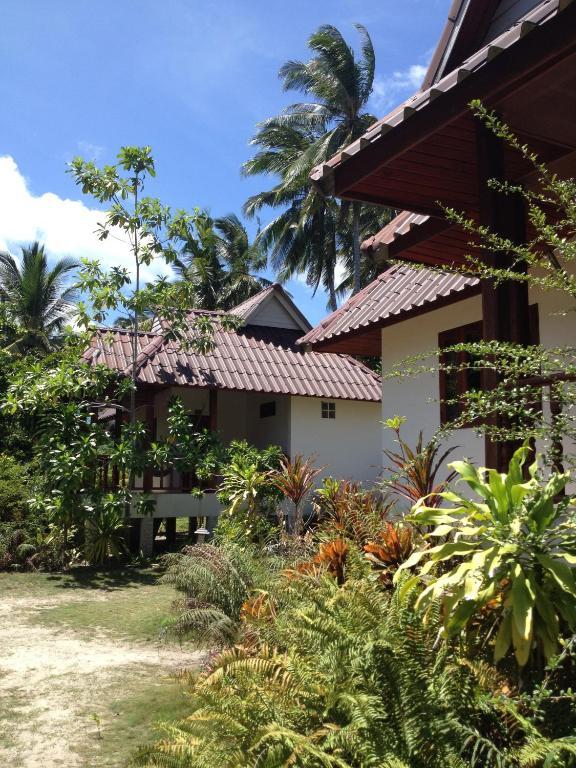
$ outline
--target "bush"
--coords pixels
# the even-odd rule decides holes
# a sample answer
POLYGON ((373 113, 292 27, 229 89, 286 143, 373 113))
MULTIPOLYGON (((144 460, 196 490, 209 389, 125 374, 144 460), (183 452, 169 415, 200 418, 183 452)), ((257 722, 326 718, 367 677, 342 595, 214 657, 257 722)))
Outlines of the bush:
POLYGON ((214 546, 210 544, 200 544, 183 548, 182 553, 167 555, 164 561, 168 568, 161 581, 172 585, 186 597, 179 605, 180 614, 168 627, 180 635, 192 639, 198 644, 209 648, 222 647, 237 641, 242 633, 240 617, 242 607, 252 591, 273 578, 276 562, 274 558, 258 556, 254 550, 229 544, 225 546, 214 546))
POLYGON ((220 542, 229 542, 240 545, 263 544, 270 542, 279 532, 273 521, 282 494, 275 488, 270 479, 271 473, 281 465, 282 451, 278 446, 270 446, 263 450, 259 450, 245 441, 232 441, 226 452, 226 459, 221 468, 222 480, 218 496, 227 509, 220 517, 215 533, 216 540, 220 542))
POLYGON ((300 766, 304 768, 364 768, 371 765, 398 768, 439 768, 543 766, 570 766, 576 747, 571 738, 556 742, 547 742, 502 691, 503 681, 491 668, 459 659, 447 644, 437 642, 441 620, 438 608, 424 624, 414 606, 416 590, 400 588, 390 595, 374 579, 349 580, 340 587, 335 579, 321 574, 292 576, 289 583, 293 596, 281 611, 272 610, 265 600, 252 601, 251 623, 265 626, 266 641, 238 644, 212 659, 208 669, 191 681, 191 714, 179 723, 165 726, 165 739, 140 753, 138 765, 198 768, 213 766, 300 766))
POLYGON ((26 516, 28 509, 28 490, 27 486, 28 474, 25 467, 6 454, 0 454, 0 523, 22 521, 26 516))

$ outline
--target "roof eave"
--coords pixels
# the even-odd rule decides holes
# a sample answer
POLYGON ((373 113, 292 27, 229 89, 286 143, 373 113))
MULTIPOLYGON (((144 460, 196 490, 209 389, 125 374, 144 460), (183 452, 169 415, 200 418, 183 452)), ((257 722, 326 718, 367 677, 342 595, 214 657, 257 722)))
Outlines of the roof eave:
MULTIPOLYGON (((476 69, 468 69, 465 62, 447 74, 435 85, 411 97, 368 131, 363 137, 325 163, 313 169, 309 179, 326 194, 360 199, 351 189, 376 169, 404 151, 427 135, 432 124, 437 130, 468 111, 471 98, 484 98, 492 95, 525 75, 525 71, 558 54, 554 34, 561 38, 561 45, 566 48, 574 43, 573 30, 576 19, 576 4, 571 0, 558 0, 550 4, 549 12, 543 22, 533 23, 529 19, 533 12, 505 33, 475 54, 474 59, 483 51, 484 59, 475 63, 476 69), (498 41, 505 35, 511 35, 515 38, 504 48, 498 47, 498 41), (494 68, 494 62, 499 60, 498 69, 494 68)), ((422 213, 437 213, 439 211, 421 210, 422 213)))

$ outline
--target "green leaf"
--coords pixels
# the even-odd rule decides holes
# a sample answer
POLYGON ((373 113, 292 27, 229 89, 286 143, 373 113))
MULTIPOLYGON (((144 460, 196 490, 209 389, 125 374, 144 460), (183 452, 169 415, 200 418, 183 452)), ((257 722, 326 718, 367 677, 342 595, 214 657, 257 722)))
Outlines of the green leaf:
POLYGON ((519 666, 525 666, 529 659, 532 645, 532 633, 527 637, 522 636, 517 630, 515 622, 511 621, 511 627, 512 641, 514 646, 515 656, 519 666))
POLYGON ((572 569, 565 561, 557 560, 545 555, 537 554, 536 556, 538 560, 552 575, 560 587, 565 591, 576 597, 576 583, 573 576, 572 569))
POLYGON ((511 635, 511 630, 512 616, 510 612, 507 612, 501 621, 496 638, 494 652, 494 660, 496 664, 505 656, 510 646, 512 638, 511 635))
POLYGON ((477 604, 475 600, 468 600, 466 599, 461 601, 456 609, 451 615, 445 626, 446 630, 448 636, 453 637, 461 632, 464 628, 476 610, 477 604))
POLYGON ((501 522, 505 522, 506 519, 510 512, 510 506, 509 499, 504 482, 501 475, 496 470, 490 469, 488 472, 489 486, 494 496, 496 504, 495 506, 498 518, 501 522))
POLYGON ((513 618, 516 631, 520 637, 526 640, 532 636, 533 621, 532 611, 535 599, 535 594, 527 579, 525 574, 520 565, 517 565, 514 570, 511 592, 513 618))
POLYGON ((423 549, 415 552, 403 563, 398 568, 394 577, 394 583, 398 580, 400 572, 404 570, 408 570, 418 564, 423 557, 427 554, 429 550, 423 549))
POLYGON ((438 525, 431 533, 427 534, 432 537, 441 537, 446 536, 454 530, 454 526, 447 524, 441 524, 443 525, 438 525))

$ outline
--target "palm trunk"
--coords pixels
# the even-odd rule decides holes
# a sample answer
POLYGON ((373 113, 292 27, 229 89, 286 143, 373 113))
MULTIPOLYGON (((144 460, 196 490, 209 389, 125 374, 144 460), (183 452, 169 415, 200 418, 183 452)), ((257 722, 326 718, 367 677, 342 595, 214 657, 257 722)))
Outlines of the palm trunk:
POLYGON ((331 236, 330 243, 330 255, 331 257, 329 261, 330 265, 330 273, 328 276, 328 286, 329 298, 328 307, 331 312, 335 311, 337 308, 337 299, 335 287, 336 250, 335 238, 331 236))
POLYGON ((357 201, 352 202, 353 218, 353 289, 352 293, 355 294, 361 289, 360 270, 361 257, 360 242, 360 216, 361 204, 357 201))

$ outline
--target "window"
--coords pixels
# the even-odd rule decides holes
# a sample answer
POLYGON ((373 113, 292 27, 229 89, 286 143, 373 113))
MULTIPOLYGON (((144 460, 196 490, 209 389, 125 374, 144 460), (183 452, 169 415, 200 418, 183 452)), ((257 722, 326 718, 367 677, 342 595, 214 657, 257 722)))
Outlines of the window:
MULTIPOLYGON (((462 405, 459 401, 466 392, 480 389, 482 385, 482 370, 469 367, 472 362, 468 353, 452 351, 442 353, 440 360, 443 367, 440 371, 440 393, 441 425, 456 419, 461 414, 462 405), (448 366, 449 370, 443 368, 448 366)), ((476 342, 482 340, 482 322, 480 321, 439 333, 439 348, 444 349, 459 344, 476 342)))
MULTIPOLYGON (((467 352, 443 352, 440 359, 442 364, 454 370, 440 370, 440 407, 441 425, 458 418, 462 411, 462 404, 458 401, 466 392, 480 390, 483 384, 482 369, 471 367, 472 360, 467 352)), ((446 331, 440 333, 438 338, 440 350, 459 344, 476 342, 482 340, 482 322, 478 321, 446 331)), ((539 323, 538 304, 530 305, 530 340, 532 344, 539 344, 539 323)))
POLYGON ((276 415, 276 401, 273 401, 260 404, 260 418, 272 417, 276 415))
POLYGON ((324 402, 324 400, 321 404, 321 414, 322 418, 331 419, 335 419, 335 402, 324 402))

